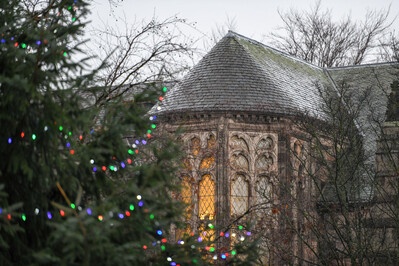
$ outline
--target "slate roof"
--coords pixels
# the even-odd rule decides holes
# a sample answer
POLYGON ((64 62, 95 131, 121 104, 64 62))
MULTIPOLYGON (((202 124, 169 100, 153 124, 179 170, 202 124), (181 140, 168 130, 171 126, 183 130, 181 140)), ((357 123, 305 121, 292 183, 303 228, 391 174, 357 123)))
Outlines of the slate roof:
POLYGON ((399 71, 399 63, 384 63, 380 64, 372 64, 355 66, 331 68, 326 70, 334 81, 335 87, 346 86, 351 100, 348 108, 359 109, 359 114, 356 120, 357 125, 364 138, 365 153, 368 153, 372 161, 374 161, 374 155, 376 151, 377 139, 381 125, 384 121, 387 108, 388 97, 391 91, 391 85, 399 71))
POLYGON ((398 72, 399 64, 395 63, 372 64, 355 66, 330 68, 321 68, 294 57, 271 47, 233 32, 229 31, 195 67, 191 70, 187 76, 167 93, 158 111, 157 106, 153 107, 150 113, 161 115, 172 113, 242 112, 253 112, 270 115, 297 115, 301 113, 324 120, 327 116, 322 110, 323 101, 319 90, 332 90, 339 91, 338 87, 344 82, 352 92, 352 103, 360 103, 362 97, 367 93, 371 93, 368 104, 362 103, 363 107, 356 122, 365 138, 365 145, 371 153, 375 154, 376 136, 375 127, 384 120, 387 103, 387 96, 390 92, 390 85, 398 72))
POLYGON ((300 60, 250 39, 230 31, 223 39, 216 44, 213 48, 189 73, 180 83, 168 92, 160 110, 152 109, 152 113, 163 114, 185 112, 229 112, 234 111, 263 113, 277 115, 293 115, 304 112, 316 117, 322 117, 323 115, 318 107, 321 101, 320 97, 315 85, 317 83, 323 86, 331 84, 330 79, 323 69, 300 60))

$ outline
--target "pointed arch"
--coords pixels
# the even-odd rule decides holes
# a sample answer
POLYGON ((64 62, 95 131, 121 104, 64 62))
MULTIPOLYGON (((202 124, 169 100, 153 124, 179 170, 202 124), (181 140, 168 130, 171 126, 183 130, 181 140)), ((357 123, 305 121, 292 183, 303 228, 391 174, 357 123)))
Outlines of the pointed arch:
POLYGON ((237 136, 239 135, 233 135, 230 139, 230 146, 231 146, 233 150, 240 150, 248 152, 249 151, 249 147, 247 141, 242 137, 237 136))
POLYGON ((191 138, 190 143, 190 150, 191 154, 195 157, 198 156, 199 153, 201 149, 201 142, 200 138, 196 137, 192 137, 194 138, 191 138))
POLYGON ((270 137, 265 137, 267 138, 263 138, 258 142, 257 147, 257 149, 260 150, 264 149, 271 150, 273 148, 274 144, 273 139, 270 137))

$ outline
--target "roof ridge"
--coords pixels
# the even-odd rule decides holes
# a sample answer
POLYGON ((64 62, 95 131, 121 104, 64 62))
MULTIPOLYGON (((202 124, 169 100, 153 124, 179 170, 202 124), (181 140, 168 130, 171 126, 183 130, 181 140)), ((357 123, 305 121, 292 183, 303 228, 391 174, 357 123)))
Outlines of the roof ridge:
POLYGON ((332 67, 326 67, 325 69, 328 71, 332 70, 336 70, 348 68, 360 68, 371 67, 375 66, 376 67, 381 66, 398 65, 399 65, 399 62, 397 61, 390 61, 388 62, 384 62, 370 63, 355 65, 342 66, 332 67))
POLYGON ((312 63, 310 63, 302 59, 296 57, 278 49, 268 45, 240 34, 231 30, 228 30, 228 33, 224 36, 227 37, 237 37, 245 40, 257 45, 259 45, 267 49, 273 50, 275 52, 292 60, 303 63, 309 66, 316 68, 320 70, 326 70, 328 71, 338 69, 350 68, 354 68, 371 67, 376 66, 374 67, 389 65, 399 65, 399 61, 380 62, 374 63, 369 63, 357 65, 340 66, 336 67, 321 67, 312 63))
POLYGON ((271 46, 265 44, 256 40, 250 38, 235 32, 231 30, 229 30, 225 37, 238 37, 245 40, 250 42, 254 44, 262 46, 264 48, 272 50, 289 59, 302 63, 317 69, 321 70, 326 69, 324 68, 308 62, 304 60, 291 55, 285 52, 271 46))

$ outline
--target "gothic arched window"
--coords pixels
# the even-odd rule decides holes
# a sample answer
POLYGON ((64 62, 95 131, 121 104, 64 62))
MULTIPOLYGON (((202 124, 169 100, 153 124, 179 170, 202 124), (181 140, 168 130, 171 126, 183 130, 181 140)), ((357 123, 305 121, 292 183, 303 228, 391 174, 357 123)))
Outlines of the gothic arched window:
POLYGON ((248 208, 248 196, 249 187, 248 183, 243 175, 237 175, 236 177, 232 179, 231 184, 231 215, 240 215, 246 212, 248 208))
POLYGON ((181 196, 182 201, 186 204, 185 214, 186 220, 192 219, 191 218, 193 210, 192 191, 192 187, 190 178, 186 176, 185 175, 182 179, 181 196))
POLYGON ((211 175, 207 174, 203 175, 201 180, 199 183, 199 196, 198 194, 199 202, 199 218, 202 220, 206 220, 204 219, 210 220, 214 219, 215 213, 215 183, 212 178, 211 175))

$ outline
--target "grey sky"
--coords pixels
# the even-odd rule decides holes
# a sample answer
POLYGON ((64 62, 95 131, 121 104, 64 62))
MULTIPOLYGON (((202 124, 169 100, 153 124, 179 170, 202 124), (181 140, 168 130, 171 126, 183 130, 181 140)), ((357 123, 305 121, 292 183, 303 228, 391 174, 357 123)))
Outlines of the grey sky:
MULTIPOLYGON (((278 14, 278 10, 287 10, 290 8, 309 10, 311 6, 315 6, 315 1, 311 0, 203 0, 128 0, 120 1, 118 7, 114 8, 113 13, 118 16, 125 16, 130 20, 135 20, 150 19, 154 14, 161 19, 165 18, 178 14, 180 18, 185 18, 190 22, 196 22, 196 31, 188 28, 186 33, 201 37, 201 33, 208 34, 218 25, 222 25, 226 22, 227 18, 234 19, 236 23, 236 31, 243 35, 262 41, 265 35, 276 29, 276 27, 282 24, 278 14)), ((334 18, 339 19, 350 13, 354 19, 364 19, 367 10, 374 10, 387 9, 391 4, 391 12, 390 17, 393 18, 399 14, 399 0, 321 0, 322 9, 327 8, 332 9, 334 18)), ((102 21, 111 25, 117 23, 114 18, 110 15, 110 6, 108 0, 97 0, 93 6, 92 15, 93 25, 100 25, 102 21)), ((399 30, 399 19, 397 19, 394 26, 399 30)))

